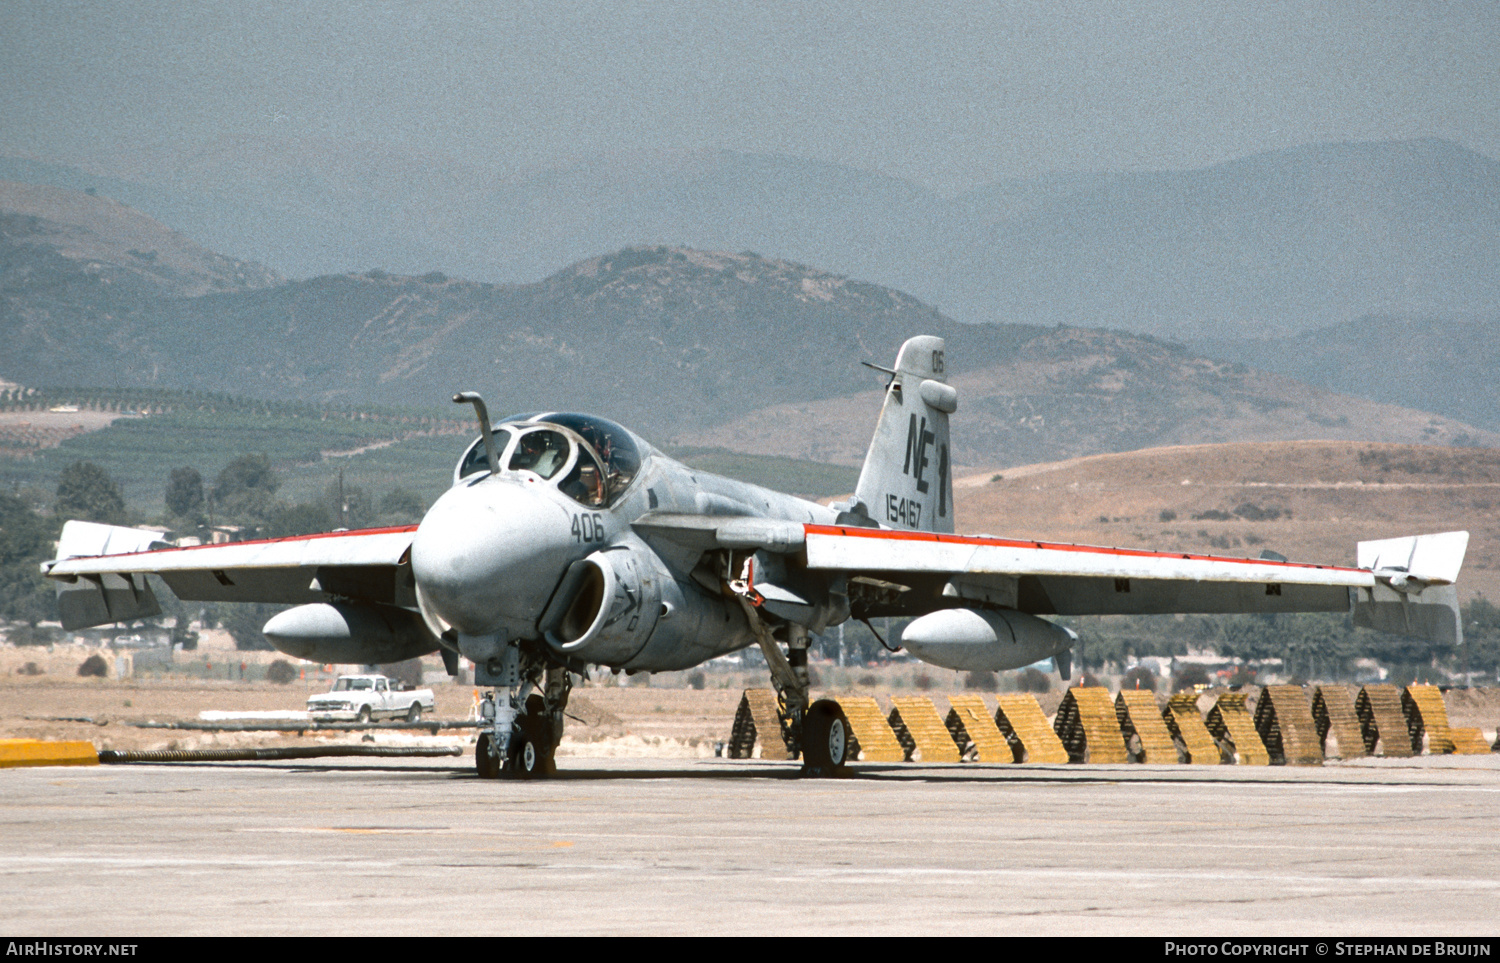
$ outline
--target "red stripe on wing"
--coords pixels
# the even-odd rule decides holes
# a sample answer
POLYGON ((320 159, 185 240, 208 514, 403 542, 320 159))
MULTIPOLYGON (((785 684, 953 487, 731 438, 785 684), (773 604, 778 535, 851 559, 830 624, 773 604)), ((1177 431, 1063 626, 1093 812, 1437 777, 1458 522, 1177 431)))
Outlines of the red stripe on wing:
POLYGON ((1360 573, 1366 570, 1338 566, 1233 557, 1226 557, 1145 550, 998 538, 986 536, 964 536, 926 532, 805 524, 804 528, 806 535, 832 535, 900 541, 911 541, 1027 549, 1041 549, 1123 557, 1181 559, 1360 573))

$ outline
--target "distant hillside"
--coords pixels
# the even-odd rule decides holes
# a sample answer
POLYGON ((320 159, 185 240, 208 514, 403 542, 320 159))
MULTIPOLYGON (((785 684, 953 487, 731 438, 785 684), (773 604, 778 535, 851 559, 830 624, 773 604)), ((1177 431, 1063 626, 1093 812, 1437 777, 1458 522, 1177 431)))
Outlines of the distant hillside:
POLYGON ((1374 316, 1297 335, 1280 338, 1197 341, 1192 347, 1206 355, 1241 362, 1328 389, 1394 404, 1434 411, 1494 431, 1500 431, 1500 327, 1499 313, 1493 321, 1465 321, 1412 317, 1374 316))
MULTIPOLYGON (((1500 446, 1500 434, 1429 413, 1330 392, 1239 364, 1206 360, 1177 345, 1110 331, 1057 328, 1035 333, 1007 361, 976 370, 961 352, 950 349, 949 360, 959 392, 959 409, 951 423, 954 458, 960 465, 1002 467, 1108 452, 1120 452, 1165 445, 1306 439, 1338 439, 1446 445, 1500 446)), ((731 445, 748 452, 774 453, 856 465, 864 455, 880 404, 879 390, 871 389, 839 398, 787 403, 752 413, 711 429, 680 433, 683 444, 731 445)))
POLYGON ((141 364, 155 365, 164 348, 190 362, 190 341, 165 345, 160 334, 150 329, 150 320, 161 306, 212 291, 252 291, 280 283, 281 279, 267 268, 215 254, 135 210, 111 199, 63 189, 0 182, 0 366, 10 381, 21 384, 54 383, 139 384, 153 379, 141 376, 141 364))
POLYGON ((1449 142, 1417 141, 1317 145, 1272 152, 1193 171, 1080 176, 1001 184, 961 199, 983 232, 951 259, 938 288, 910 286, 963 319, 997 318, 1126 328, 1185 339, 1292 333, 1373 313, 1494 313, 1500 310, 1500 163, 1449 142))
POLYGON ((603 251, 645 244, 756 252, 910 292, 959 321, 1114 327, 1177 338, 1286 334, 1378 313, 1484 316, 1500 312, 1500 162, 1443 140, 1326 144, 1277 151, 1190 171, 1068 174, 999 182, 950 199, 880 174, 792 158, 713 151, 602 158, 530 174, 465 168, 434 157, 390 151, 358 155, 305 145, 241 139, 202 154, 158 183, 133 184, 39 163, 0 158, 0 177, 71 187, 94 184, 215 247, 301 277, 377 267, 414 276, 435 268, 487 282, 528 283, 603 251))
POLYGON ((1357 541, 1459 529, 1471 531, 1471 542, 1459 586, 1465 599, 1480 591, 1493 601, 1500 593, 1500 451, 1335 441, 1188 446, 1145 450, 1009 469, 998 480, 988 474, 959 479, 955 485, 956 523, 959 531, 1177 551, 1254 557, 1269 548, 1296 561, 1350 564, 1357 541))
POLYGON ((80 277, 138 292, 193 296, 218 291, 264 288, 280 282, 282 278, 261 265, 239 261, 212 252, 140 212, 113 199, 65 189, 0 181, 0 290, 11 296, 22 289, 45 289, 59 284, 75 286, 80 277))
POLYGON ((897 346, 914 332, 944 335, 974 363, 998 363, 1036 332, 1025 328, 960 326, 908 295, 759 255, 639 247, 589 259, 535 285, 503 287, 458 280, 434 273, 411 279, 372 271, 191 298, 103 296, 82 267, 62 286, 16 285, 0 307, 0 335, 8 346, 0 359, 0 375, 30 385, 153 386, 314 400, 425 406, 443 404, 457 389, 481 389, 495 411, 575 408, 599 411, 656 433, 718 422, 779 401, 837 396, 869 382, 859 359, 891 359, 897 346))
POLYGON ((919 332, 947 338, 951 371, 964 399, 955 434, 955 454, 964 465, 999 465, 1164 444, 1246 439, 1331 438, 1488 445, 1500 437, 1439 416, 1358 401, 1231 364, 1211 362, 1151 337, 1080 328, 958 324, 910 295, 795 263, 742 254, 666 247, 630 248, 581 261, 534 285, 498 286, 451 278, 435 271, 414 278, 374 271, 281 283, 262 269, 219 258, 113 201, 47 188, 12 193, 55 219, 15 212, 26 228, 1 236, 0 377, 31 386, 92 384, 108 388, 193 390, 308 402, 442 409, 456 389, 481 390, 496 413, 554 408, 597 411, 631 425, 658 442, 856 465, 870 433, 880 378, 857 362, 890 363, 900 342, 919 332))

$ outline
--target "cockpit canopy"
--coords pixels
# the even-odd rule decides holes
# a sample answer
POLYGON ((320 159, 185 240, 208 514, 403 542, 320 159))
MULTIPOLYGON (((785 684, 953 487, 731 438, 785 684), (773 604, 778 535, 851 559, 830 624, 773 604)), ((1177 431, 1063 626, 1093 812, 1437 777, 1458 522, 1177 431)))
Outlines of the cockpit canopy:
MULTIPOLYGON (((606 419, 575 413, 537 413, 510 416, 493 428, 494 446, 505 474, 528 473, 555 484, 560 491, 588 507, 605 507, 612 504, 626 491, 639 470, 641 457, 638 443, 627 429, 606 419)), ((468 448, 455 471, 454 484, 490 473, 488 454, 482 438, 477 438, 468 448)))

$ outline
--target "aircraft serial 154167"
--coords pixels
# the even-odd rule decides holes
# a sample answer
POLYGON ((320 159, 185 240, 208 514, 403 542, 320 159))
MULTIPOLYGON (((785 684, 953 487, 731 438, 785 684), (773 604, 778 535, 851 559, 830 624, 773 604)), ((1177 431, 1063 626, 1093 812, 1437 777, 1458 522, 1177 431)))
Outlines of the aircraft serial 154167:
POLYGON ((154 573, 184 601, 293 603, 263 627, 272 646, 298 658, 331 663, 389 663, 438 651, 451 674, 465 656, 486 689, 475 767, 485 777, 550 773, 572 679, 593 665, 634 672, 677 670, 756 644, 767 658, 787 740, 800 749, 807 773, 827 774, 845 766, 850 745, 847 721, 830 699, 808 705, 808 636, 851 618, 913 617, 900 640, 916 658, 954 670, 1005 670, 1053 657, 1067 679, 1075 634, 1044 616, 1112 614, 1350 611, 1360 625, 1451 643, 1460 639, 1455 582, 1467 545, 1466 531, 1360 542, 1355 567, 1293 563, 1273 554, 1253 560, 954 534, 948 419, 958 408, 957 390, 947 382, 943 339, 922 335, 902 344, 889 378, 873 438, 852 499, 827 506, 691 469, 611 421, 588 415, 552 412, 512 416, 493 426, 477 393, 454 396, 475 408, 480 434, 459 459, 450 488, 415 526, 188 547, 166 545, 162 533, 73 521, 64 526, 57 558, 42 567, 57 582, 63 624, 78 628, 155 615, 160 610, 145 576, 154 573))

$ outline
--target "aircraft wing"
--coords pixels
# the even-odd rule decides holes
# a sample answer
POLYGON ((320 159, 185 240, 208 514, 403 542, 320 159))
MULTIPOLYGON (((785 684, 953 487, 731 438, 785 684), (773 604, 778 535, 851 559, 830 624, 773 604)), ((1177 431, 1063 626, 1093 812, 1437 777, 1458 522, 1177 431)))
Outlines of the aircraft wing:
POLYGON ((860 580, 900 589, 916 582, 941 583, 941 595, 1041 615, 1298 612, 1354 610, 1356 624, 1452 643, 1461 638, 1454 581, 1467 546, 1468 532, 1457 532, 1361 543, 1358 556, 1365 568, 1308 564, 1269 559, 1247 559, 974 536, 806 524, 804 548, 808 570, 840 571, 860 580))
POLYGON ((260 602, 297 604, 351 599, 410 607, 416 606, 407 557, 416 526, 331 533, 192 547, 170 547, 159 541, 163 534, 70 520, 63 528, 57 559, 42 565, 43 574, 58 581, 60 611, 64 627, 69 630, 158 614, 160 610, 144 576, 157 575, 183 600, 217 602, 260 602))

